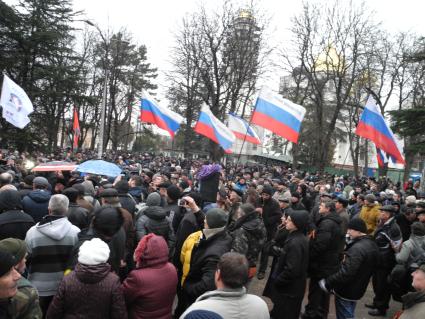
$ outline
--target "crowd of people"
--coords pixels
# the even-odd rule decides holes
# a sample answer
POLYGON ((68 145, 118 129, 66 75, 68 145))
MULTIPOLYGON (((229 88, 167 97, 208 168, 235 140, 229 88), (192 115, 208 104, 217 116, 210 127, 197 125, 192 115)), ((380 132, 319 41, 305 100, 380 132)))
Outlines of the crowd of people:
POLYGON ((104 158, 116 163, 123 171, 117 178, 67 171, 32 173, 27 164, 51 160, 83 162, 94 154, 61 151, 50 155, 13 152, 0 152, 0 318, 180 318, 184 319, 203 318, 275 318, 327 318, 332 294, 334 298, 337 319, 355 318, 356 304, 364 295, 371 280, 375 297, 367 305, 370 316, 386 316, 391 298, 402 302, 403 308, 396 314, 400 319, 421 318, 425 312, 425 197, 417 182, 395 183, 386 178, 359 178, 297 171, 282 165, 262 165, 224 164, 143 154, 108 153, 104 158), (272 299, 271 311, 263 298, 247 292, 254 277, 265 282, 263 295, 272 299), (309 300, 302 310, 302 301, 307 292, 309 300))

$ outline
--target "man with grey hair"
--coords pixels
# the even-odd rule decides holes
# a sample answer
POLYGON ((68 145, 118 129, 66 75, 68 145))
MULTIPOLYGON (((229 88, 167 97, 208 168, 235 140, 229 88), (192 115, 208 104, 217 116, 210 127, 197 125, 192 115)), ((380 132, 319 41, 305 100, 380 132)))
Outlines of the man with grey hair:
POLYGON ((40 222, 28 230, 25 240, 28 250, 28 278, 38 290, 40 298, 40 306, 44 315, 50 303, 57 290, 58 286, 62 279, 69 258, 73 250, 74 245, 78 242, 78 234, 81 230, 69 222, 66 216, 68 210, 69 202, 68 198, 61 194, 51 196, 48 205, 49 214, 43 218, 40 222))

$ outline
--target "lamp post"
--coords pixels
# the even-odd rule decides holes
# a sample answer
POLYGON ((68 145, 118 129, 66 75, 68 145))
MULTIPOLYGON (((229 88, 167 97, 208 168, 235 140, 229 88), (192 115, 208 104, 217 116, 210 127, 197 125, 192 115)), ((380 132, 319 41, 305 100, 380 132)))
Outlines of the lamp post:
MULTIPOLYGON (((102 100, 101 115, 101 119, 99 131, 99 138, 98 153, 97 155, 98 159, 101 159, 103 154, 104 139, 105 119, 106 108, 107 96, 107 91, 108 71, 106 65, 104 67, 105 78, 104 76, 104 84, 102 100)), ((82 21, 89 25, 95 27, 105 44, 106 52, 106 57, 107 59, 109 45, 107 41, 99 27, 94 23, 89 20, 84 20, 82 21)))

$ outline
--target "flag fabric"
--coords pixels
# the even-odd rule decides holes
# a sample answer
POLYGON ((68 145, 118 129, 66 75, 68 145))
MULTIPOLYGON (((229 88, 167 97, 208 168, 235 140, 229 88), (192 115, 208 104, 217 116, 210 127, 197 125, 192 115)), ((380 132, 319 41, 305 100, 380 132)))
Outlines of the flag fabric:
POLYGON ((258 135, 253 128, 249 124, 249 123, 242 118, 232 113, 229 113, 228 120, 228 125, 229 129, 233 132, 236 138, 255 144, 261 144, 261 141, 258 135))
POLYGON ((172 111, 167 108, 160 106, 149 94, 145 92, 142 97, 141 102, 141 113, 140 117, 141 121, 153 124, 166 131, 169 133, 171 138, 173 138, 175 134, 184 120, 182 116, 172 111))
POLYGON ((78 147, 78 141, 81 134, 80 129, 78 115, 78 113, 75 107, 74 106, 73 123, 73 149, 77 149, 78 147))
POLYGON ((193 130, 199 134, 203 135, 212 140, 223 148, 226 153, 232 153, 231 148, 236 139, 236 138, 233 132, 214 116, 209 107, 205 103, 201 109, 198 121, 195 126, 193 130))
POLYGON ((6 121, 19 128, 22 129, 30 122, 28 115, 34 111, 33 106, 31 101, 23 89, 4 74, 1 95, 0 100, 0 104, 2 107, 2 114, 6 121))
POLYGON ((301 125, 303 119, 306 111, 306 109, 300 105, 294 103, 289 100, 284 98, 278 94, 274 93, 269 88, 263 88, 260 93, 256 101, 255 108, 252 117, 251 123, 261 126, 286 139, 292 142, 297 143, 301 125))
POLYGON ((376 147, 377 157, 378 166, 381 167, 383 167, 387 162, 388 164, 388 159, 384 151, 383 152, 380 148, 376 147))
POLYGON ((355 132, 357 135, 370 140, 374 143, 376 147, 384 151, 387 155, 391 157, 393 162, 401 164, 405 164, 404 158, 395 138, 390 128, 385 121, 377 106, 375 99, 370 95, 366 104, 355 132))

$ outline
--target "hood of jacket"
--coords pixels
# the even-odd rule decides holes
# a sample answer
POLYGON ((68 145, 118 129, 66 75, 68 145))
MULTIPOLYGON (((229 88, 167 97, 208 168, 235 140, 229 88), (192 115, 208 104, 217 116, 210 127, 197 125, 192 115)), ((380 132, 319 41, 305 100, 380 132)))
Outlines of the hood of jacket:
POLYGON ((325 220, 331 220, 337 223, 337 224, 341 224, 342 222, 342 218, 335 212, 331 212, 330 214, 321 216, 319 223, 325 220))
POLYGON ((79 263, 77 263, 77 264, 74 271, 76 276, 81 282, 91 284, 97 283, 107 276, 110 271, 111 271, 111 267, 109 264, 105 263, 100 264, 96 265, 86 265, 79 263))
POLYGON ((31 192, 26 195, 33 200, 35 202, 40 203, 44 203, 49 201, 51 196, 51 194, 49 191, 43 190, 35 190, 31 192))
POLYGON ((41 222, 36 225, 36 229, 43 234, 48 237, 56 241, 62 240, 67 234, 70 230, 72 226, 72 224, 68 221, 67 217, 61 217, 59 218, 41 222))
POLYGON ((168 256, 169 252, 168 247, 166 242, 162 236, 158 236, 151 233, 143 237, 143 239, 139 242, 138 246, 135 251, 135 257, 137 258, 137 262, 138 268, 153 268, 162 266, 168 262, 168 256))
POLYGON ((162 207, 158 206, 149 206, 151 207, 147 207, 144 211, 144 214, 151 219, 156 220, 161 220, 165 218, 166 216, 166 212, 162 207))
POLYGON ((202 295, 196 300, 197 302, 203 300, 210 299, 210 298, 227 300, 230 298, 240 298, 246 294, 246 289, 247 288, 243 287, 238 289, 233 289, 227 288, 219 289, 207 292, 202 295))

